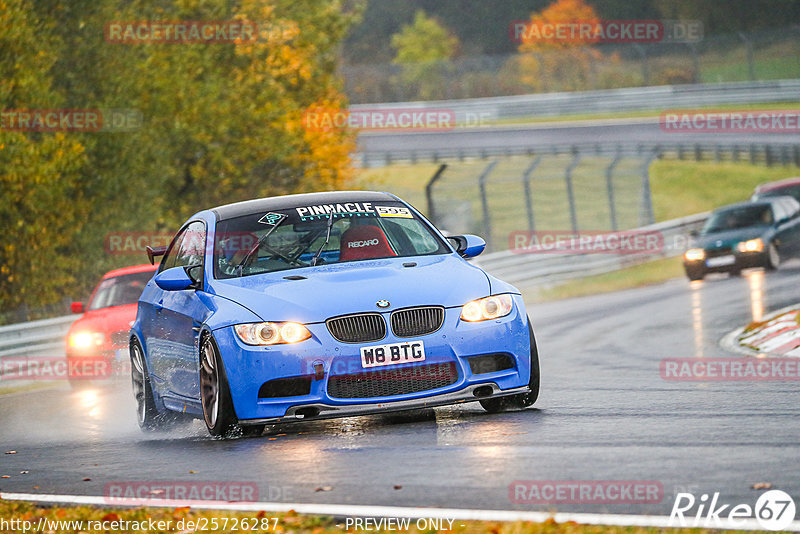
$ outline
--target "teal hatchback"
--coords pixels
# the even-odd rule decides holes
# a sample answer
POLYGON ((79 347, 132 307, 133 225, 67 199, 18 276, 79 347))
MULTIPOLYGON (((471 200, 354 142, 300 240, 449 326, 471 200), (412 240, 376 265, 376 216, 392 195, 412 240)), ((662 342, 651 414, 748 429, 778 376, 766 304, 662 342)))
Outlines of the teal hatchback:
POLYGON ((800 255, 800 203, 791 196, 764 197, 756 201, 738 203, 714 210, 700 233, 694 235, 693 245, 684 253, 683 260, 686 275, 691 280, 701 280, 709 272, 726 272, 737 276, 744 268, 763 267, 769 270, 777 269, 782 260, 800 255))

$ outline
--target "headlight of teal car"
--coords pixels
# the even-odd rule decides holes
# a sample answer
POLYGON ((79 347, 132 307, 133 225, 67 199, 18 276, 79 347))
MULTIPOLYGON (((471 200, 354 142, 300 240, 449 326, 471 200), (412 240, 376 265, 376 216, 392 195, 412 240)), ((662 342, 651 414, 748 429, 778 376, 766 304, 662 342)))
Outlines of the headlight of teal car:
POLYGON ((513 307, 513 300, 510 294, 500 294, 472 301, 463 306, 461 314, 461 319, 469 322, 476 322, 494 319, 508 315, 511 311, 513 307))
POLYGON ((251 323, 234 325, 234 328, 240 340, 249 345, 263 345, 286 344, 297 343, 311 337, 311 334, 306 327, 298 323, 292 322, 284 322, 280 323, 270 322, 264 322, 262 323, 251 323))
POLYGON ((764 247, 764 242, 759 238, 758 238, 738 243, 737 248, 738 252, 759 252, 763 251, 764 247))

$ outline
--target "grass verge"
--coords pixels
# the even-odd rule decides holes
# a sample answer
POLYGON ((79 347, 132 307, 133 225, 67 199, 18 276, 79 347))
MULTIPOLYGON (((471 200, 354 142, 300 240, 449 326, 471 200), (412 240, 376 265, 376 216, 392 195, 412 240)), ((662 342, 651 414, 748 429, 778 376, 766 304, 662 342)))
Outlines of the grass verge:
POLYGON ((649 262, 619 270, 569 281, 552 287, 537 290, 531 289, 531 293, 535 302, 542 302, 605 293, 651 285, 684 275, 681 257, 676 257, 649 262))
MULTIPOLYGON (((24 502, 0 500, 0 532, 104 532, 133 532, 164 533, 204 531, 227 532, 275 532, 320 534, 364 531, 360 529, 346 529, 346 521, 329 517, 302 515, 291 512, 278 514, 266 512, 239 513, 220 511, 193 510, 189 508, 134 508, 120 509, 83 506, 67 507, 47 507, 24 502), (10 527, 10 521, 18 521, 17 528, 10 527), (28 528, 22 527, 22 521, 28 522, 28 528)), ((447 532, 457 534, 645 534, 688 532, 694 534, 719 533, 725 531, 704 529, 680 529, 583 525, 572 522, 557 523, 551 519, 542 523, 522 522, 454 521, 451 527, 445 519, 443 529, 418 527, 415 520, 410 520, 408 530, 370 528, 370 532, 420 533, 447 532)))
POLYGON ((51 388, 57 386, 57 383, 53 382, 41 382, 29 384, 17 385, 9 385, 8 382, 0 382, 0 396, 5 395, 51 388))

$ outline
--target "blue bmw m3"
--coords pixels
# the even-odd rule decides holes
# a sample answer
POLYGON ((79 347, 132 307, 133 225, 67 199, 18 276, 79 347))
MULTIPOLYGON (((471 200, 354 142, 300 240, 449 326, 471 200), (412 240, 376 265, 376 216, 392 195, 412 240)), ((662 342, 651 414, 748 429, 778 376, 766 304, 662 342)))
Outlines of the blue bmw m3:
POLYGON ((539 393, 539 361, 533 332, 519 290, 464 260, 482 253, 485 241, 472 235, 445 237, 413 207, 391 194, 374 192, 325 192, 250 200, 198 212, 183 225, 167 248, 147 248, 151 261, 162 255, 159 269, 143 291, 130 335, 133 386, 140 428, 147 430, 162 429, 188 416, 203 419, 211 435, 260 434, 266 424, 377 413, 478 401, 488 412, 531 406, 539 393))

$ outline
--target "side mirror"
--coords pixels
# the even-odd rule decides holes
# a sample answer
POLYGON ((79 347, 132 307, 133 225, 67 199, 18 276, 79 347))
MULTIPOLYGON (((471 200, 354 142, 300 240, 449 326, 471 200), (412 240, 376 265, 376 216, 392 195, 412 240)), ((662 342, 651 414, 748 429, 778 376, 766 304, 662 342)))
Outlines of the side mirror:
POLYGON ((190 277, 184 267, 172 267, 174 268, 167 269, 156 275, 154 279, 157 286, 166 291, 179 291, 189 289, 195 287, 195 283, 190 277))
POLYGON ((447 238, 456 244, 456 252, 464 258, 469 258, 476 257, 484 251, 486 246, 486 242, 478 236, 472 235, 459 235, 455 236, 450 236, 447 238))
POLYGON ((75 301, 77 302, 72 302, 70 307, 71 311, 71 313, 76 314, 80 314, 84 313, 84 306, 82 302, 79 302, 75 301))

